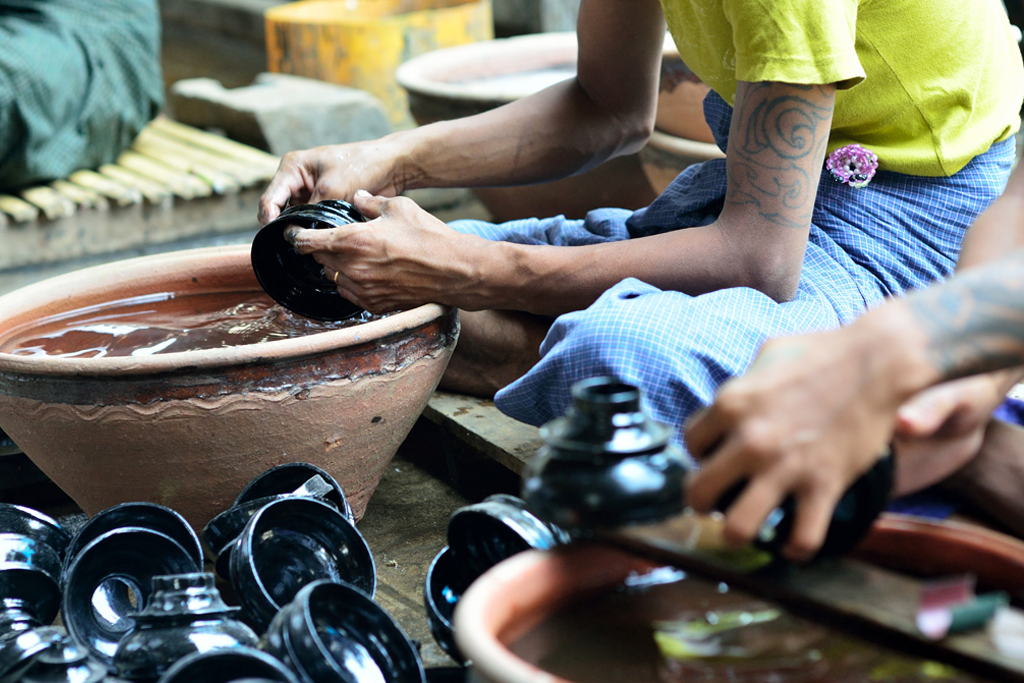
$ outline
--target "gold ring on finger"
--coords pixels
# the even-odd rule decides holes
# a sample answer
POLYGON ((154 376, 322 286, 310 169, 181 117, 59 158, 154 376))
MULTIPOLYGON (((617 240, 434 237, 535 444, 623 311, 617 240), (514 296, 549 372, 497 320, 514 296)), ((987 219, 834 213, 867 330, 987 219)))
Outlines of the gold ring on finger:
POLYGON ((333 276, 333 281, 336 285, 338 281, 339 271, 335 271, 335 272, 333 276))

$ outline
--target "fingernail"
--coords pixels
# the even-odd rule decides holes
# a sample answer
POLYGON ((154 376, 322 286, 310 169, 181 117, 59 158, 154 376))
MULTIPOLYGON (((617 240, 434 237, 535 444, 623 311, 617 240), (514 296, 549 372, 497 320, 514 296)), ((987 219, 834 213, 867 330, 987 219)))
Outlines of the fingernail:
POLYGON ((355 196, 363 198, 372 196, 369 192, 363 189, 360 189, 355 192, 355 196))
POLYGON ((304 229, 298 226, 290 226, 285 229, 283 235, 285 240, 294 245, 298 234, 304 229))

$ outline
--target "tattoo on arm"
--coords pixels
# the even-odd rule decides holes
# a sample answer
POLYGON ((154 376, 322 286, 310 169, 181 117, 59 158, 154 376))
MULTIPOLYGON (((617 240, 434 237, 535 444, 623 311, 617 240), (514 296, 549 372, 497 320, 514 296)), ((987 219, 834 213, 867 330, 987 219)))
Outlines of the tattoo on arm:
POLYGON ((726 203, 751 207, 766 220, 785 227, 806 228, 810 225, 817 189, 830 131, 835 95, 834 86, 804 86, 776 83, 753 83, 739 82, 728 148, 728 187, 726 203))
POLYGON ((908 296, 907 303, 928 336, 931 359, 936 369, 947 379, 1024 364, 1024 251, 1019 251, 1008 257, 985 266, 967 271, 946 282, 908 296))

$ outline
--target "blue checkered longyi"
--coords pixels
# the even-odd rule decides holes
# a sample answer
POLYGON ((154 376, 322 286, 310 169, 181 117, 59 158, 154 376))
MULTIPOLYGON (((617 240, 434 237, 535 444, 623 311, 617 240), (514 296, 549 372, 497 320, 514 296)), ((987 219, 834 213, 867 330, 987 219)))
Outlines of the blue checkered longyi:
MULTIPOLYGON (((627 278, 605 292, 590 308, 556 317, 540 349, 542 359, 530 372, 497 394, 495 403, 504 413, 536 426, 563 414, 571 402, 570 387, 579 379, 606 374, 641 388, 647 409, 657 420, 679 427, 692 412, 710 403, 719 384, 747 369, 762 343, 768 338, 834 327, 848 322, 886 297, 921 287, 952 274, 963 234, 978 214, 1002 192, 1014 159, 1013 138, 994 145, 952 177, 929 178, 880 171, 866 188, 856 189, 835 182, 823 170, 797 296, 782 304, 751 288, 729 288, 697 296, 659 289, 634 278, 627 278)), ((561 217, 519 220, 498 225, 477 221, 456 221, 452 228, 494 240, 570 246, 628 239, 712 223, 722 205, 726 188, 725 160, 715 160, 687 168, 650 206, 635 212, 611 208, 591 211, 583 221, 561 217)), ((713 92, 705 99, 705 115, 721 148, 725 150, 732 108, 713 92)))

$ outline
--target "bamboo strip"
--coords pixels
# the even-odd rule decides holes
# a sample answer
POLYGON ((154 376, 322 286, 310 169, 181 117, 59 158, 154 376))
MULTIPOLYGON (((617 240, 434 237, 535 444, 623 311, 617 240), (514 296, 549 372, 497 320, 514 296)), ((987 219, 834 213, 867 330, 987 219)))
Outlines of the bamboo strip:
POLYGON ((213 187, 198 177, 187 172, 181 171, 153 158, 129 150, 122 153, 117 160, 119 165, 166 185, 175 195, 183 199, 188 200, 203 196, 210 196, 213 192, 213 187))
POLYGON ((234 178, 242 186, 246 187, 266 181, 264 174, 257 169, 234 160, 199 148, 190 146, 177 140, 144 130, 137 138, 134 144, 137 150, 162 160, 183 159, 203 167, 225 173, 234 178))
POLYGON ((145 199, 152 204, 164 204, 172 199, 173 193, 166 185, 153 180, 134 171, 115 164, 104 164, 98 169, 101 174, 134 189, 140 191, 145 199))
POLYGON ((35 206, 23 200, 13 196, 0 194, 0 210, 11 217, 16 222, 21 223, 35 221, 39 215, 39 209, 35 206))
POLYGON ((37 186, 20 191, 22 198, 40 209, 49 221, 74 215, 77 210, 77 204, 48 186, 37 186))
POLYGON ((222 136, 215 135, 187 125, 165 118, 160 118, 151 122, 150 126, 157 130, 179 138, 187 142, 204 147, 264 166, 271 166, 275 171, 280 160, 277 156, 222 136))
POLYGON ((128 187, 119 182, 89 170, 81 170, 73 173, 68 177, 70 181, 94 191, 115 201, 120 207, 143 202, 143 195, 139 190, 128 187))
POLYGON ((209 196, 213 193, 222 194, 232 194, 238 192, 240 185, 237 179, 227 174, 201 165, 176 155, 162 147, 137 139, 133 144, 133 149, 122 153, 126 165, 130 164, 141 172, 146 173, 146 169, 167 168, 170 172, 178 174, 189 183, 195 196, 209 196))
POLYGON ((108 200, 99 194, 79 185, 60 179, 51 182, 51 186, 55 190, 80 206, 84 208, 106 209, 109 205, 108 200))
POLYGON ((218 162, 237 166, 243 168, 260 182, 264 182, 273 176, 277 168, 276 162, 272 165, 263 160, 256 160, 242 156, 237 156, 222 150, 215 149, 191 142, 183 138, 168 133, 160 128, 145 131, 152 137, 159 139, 183 149, 187 149, 195 153, 218 160, 218 162))

